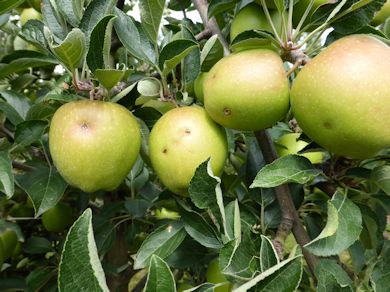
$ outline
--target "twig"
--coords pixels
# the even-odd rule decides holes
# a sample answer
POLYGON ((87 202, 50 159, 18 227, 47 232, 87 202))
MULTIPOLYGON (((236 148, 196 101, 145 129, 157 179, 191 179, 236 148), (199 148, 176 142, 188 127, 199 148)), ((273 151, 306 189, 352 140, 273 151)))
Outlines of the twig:
POLYGON ((207 12, 208 8, 208 4, 207 0, 192 0, 192 2, 198 11, 205 27, 211 30, 212 34, 217 34, 222 45, 224 49, 224 55, 226 56, 230 54, 229 44, 227 42, 220 29, 219 28, 217 23, 214 17, 208 20, 208 16, 207 12))
POLYGON ((195 36, 196 40, 198 41, 209 38, 212 34, 211 30, 207 28, 206 28, 195 36))
POLYGON ((15 161, 12 161, 12 164, 13 168, 26 171, 31 171, 35 170, 35 168, 31 166, 15 161))
MULTIPOLYGON (((287 185, 282 185, 275 188, 277 199, 282 211, 282 219, 278 229, 275 241, 278 245, 282 245, 287 236, 292 229, 295 238, 297 242, 302 248, 303 253, 311 272, 314 277, 314 270, 318 260, 315 256, 306 250, 303 246, 311 241, 301 222, 290 193, 289 189, 287 185)), ((255 132, 256 137, 265 159, 266 163, 270 163, 277 159, 277 155, 274 148, 272 141, 265 130, 255 132)))

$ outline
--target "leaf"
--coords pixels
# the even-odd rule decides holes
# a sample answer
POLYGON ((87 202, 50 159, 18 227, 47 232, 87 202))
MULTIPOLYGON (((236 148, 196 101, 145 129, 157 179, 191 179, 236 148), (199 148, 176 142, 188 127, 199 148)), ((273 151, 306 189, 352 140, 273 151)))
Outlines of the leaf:
POLYGON ((135 21, 129 16, 117 8, 116 7, 114 11, 117 18, 114 24, 114 27, 119 39, 126 49, 136 58, 144 61, 151 65, 155 65, 156 61, 154 50, 148 41, 142 38, 143 34, 137 27, 135 21))
POLYGON ((278 43, 273 34, 266 31, 258 30, 249 30, 241 33, 235 37, 231 45, 232 49, 236 51, 242 50, 243 46, 246 50, 249 49, 255 49, 259 47, 260 46, 268 46, 268 47, 273 44, 275 44, 277 48, 278 44, 278 43))
POLYGON ((157 39, 160 25, 165 5, 166 0, 140 0, 139 5, 141 16, 141 24, 147 36, 151 42, 155 45, 157 45, 157 39))
POLYGON ((333 196, 332 200, 328 202, 328 221, 326 226, 319 236, 304 246, 312 253, 319 256, 328 256, 335 255, 346 249, 354 243, 359 237, 362 230, 362 215, 360 209, 345 195, 338 191, 333 196))
POLYGON ((298 256, 283 261, 269 269, 256 276, 252 279, 246 283, 240 286, 233 291, 238 292, 244 292, 248 290, 253 287, 255 287, 255 291, 271 291, 286 292, 295 291, 298 287, 302 277, 303 270, 302 257, 298 256))
POLYGON ((2 0, 0 4, 0 15, 4 14, 9 11, 17 7, 25 1, 26 0, 2 0))
POLYGON ((42 21, 31 19, 33 20, 30 20, 22 27, 21 34, 22 37, 29 42, 34 44, 42 49, 46 49, 47 45, 48 47, 47 41, 45 37, 44 30, 44 24, 42 21))
POLYGON ((91 33, 94 28, 103 17, 112 12, 113 9, 117 1, 115 0, 93 0, 87 7, 85 11, 79 26, 81 30, 85 33, 86 43, 88 46, 91 33))
POLYGON ((64 17, 67 21, 70 24, 74 27, 78 27, 83 15, 83 12, 84 0, 56 0, 57 6, 59 10, 64 17))
POLYGON ((156 255, 152 255, 150 261, 148 274, 147 281, 145 285, 145 292, 155 292, 164 291, 168 292, 172 291, 175 292, 176 288, 175 281, 172 273, 169 267, 165 261, 156 255))
POLYGON ((84 33, 80 29, 76 28, 70 32, 62 43, 58 45, 50 45, 53 52, 56 56, 64 65, 68 70, 72 72, 77 69, 84 56, 86 48, 86 41, 84 33))
POLYGON ((30 273, 29 274, 26 279, 26 284, 28 288, 28 291, 38 291, 44 287, 47 282, 52 278, 56 276, 55 270, 51 268, 47 267, 39 267, 35 269, 30 273))
POLYGON ((322 171, 314 167, 307 158, 301 156, 295 155, 288 155, 278 159, 262 168, 257 175, 250 188, 260 187, 267 188, 278 186, 282 184, 289 183, 296 183, 303 184, 308 182, 314 178, 322 173, 322 171))
POLYGON ((237 2, 240 2, 237 0, 211 0, 208 7, 208 18, 210 18, 217 15, 234 8, 237 2))
POLYGON ((222 247, 223 245, 220 238, 219 238, 217 233, 209 223, 198 213, 193 211, 186 210, 183 205, 180 209, 180 214, 183 221, 184 227, 187 232, 192 238, 205 247, 218 249, 222 247))
POLYGON ((51 2, 51 0, 42 0, 42 6, 41 4, 42 9, 43 19, 45 24, 49 29, 52 33, 56 41, 61 41, 65 39, 68 33, 65 22, 64 21, 53 6, 51 2))
POLYGON ((55 206, 60 200, 67 186, 66 182, 63 179, 59 174, 56 169, 52 167, 50 168, 43 166, 39 166, 32 172, 26 174, 20 175, 16 177, 17 184, 27 193, 31 200, 33 204, 35 211, 36 218, 49 209, 55 206))
POLYGON ((204 72, 208 72, 224 55, 223 47, 218 37, 218 35, 214 35, 209 39, 208 39, 203 48, 201 52, 201 71, 204 72))
POLYGON ((114 21, 117 17, 113 15, 107 15, 99 21, 92 31, 90 38, 89 49, 87 55, 87 63, 92 72, 94 72, 98 69, 108 68, 111 45, 112 29, 114 21))
POLYGON ((346 291, 353 291, 352 286, 351 288, 352 281, 342 267, 335 262, 336 261, 326 259, 322 259, 315 267, 315 272, 318 282, 317 287, 317 291, 320 292, 346 291))
POLYGON ((92 213, 91 209, 87 209, 76 221, 69 230, 64 245, 59 266, 58 286, 59 292, 76 291, 109 291, 107 286, 105 277, 99 258, 96 247, 92 226, 92 213))
POLYGON ((12 172, 12 161, 8 152, 9 151, 1 151, 0 154, 0 190, 5 193, 8 199, 12 197, 14 193, 14 176, 12 172))
POLYGON ((261 272, 263 272, 278 264, 279 264, 279 258, 277 253, 272 243, 269 238, 261 234, 260 260, 260 264, 261 272))
POLYGON ((140 269, 146 267, 149 263, 150 259, 153 254, 158 256, 164 259, 168 256, 179 246, 186 236, 183 224, 180 222, 177 221, 164 225, 150 233, 146 239, 145 239, 137 253, 134 265, 134 269, 140 269))
POLYGON ((109 91, 115 86, 123 79, 125 72, 125 70, 110 69, 98 69, 95 71, 95 75, 101 85, 109 91))
POLYGON ((3 112, 9 121, 14 125, 16 125, 24 121, 23 120, 23 119, 19 114, 11 105, 4 101, 0 99, 0 112, 3 112))
POLYGON ((160 68, 165 76, 166 76, 195 48, 199 45, 195 41, 189 40, 180 39, 171 42, 166 45, 162 50, 160 54, 159 64, 160 68))
POLYGON ((19 114, 22 119, 25 119, 28 111, 30 109, 31 105, 29 98, 15 91, 9 90, 3 90, 5 91, 0 91, 0 94, 13 109, 19 114))
POLYGON ((378 186, 381 189, 388 195, 390 195, 390 165, 382 165, 384 166, 375 167, 371 173, 371 178, 378 186))
POLYGON ((143 96, 152 97, 156 97, 160 95, 161 87, 162 87, 161 82, 161 81, 156 78, 152 77, 146 77, 139 81, 137 87, 138 92, 143 96))
POLYGON ((1 66, 0 75, 0 79, 3 79, 7 77, 11 74, 20 72, 26 70, 30 68, 48 66, 58 64, 57 60, 51 57, 40 54, 42 55, 38 57, 28 58, 19 58, 2 67, 1 66))
POLYGON ((111 102, 115 102, 115 103, 119 101, 119 100, 123 98, 131 92, 137 84, 137 82, 135 82, 124 89, 116 95, 111 98, 111 102))
MULTIPOLYGON (((193 81, 196 79, 200 72, 200 50, 199 46, 193 50, 183 59, 182 64, 182 73, 184 81, 188 83, 193 81)), ((191 40, 196 41, 195 37, 190 29, 183 25, 182 24, 181 34, 183 38, 191 40)))
POLYGON ((45 132, 48 125, 47 121, 37 120, 30 120, 18 124, 16 128, 15 135, 15 142, 22 146, 27 146, 35 142, 39 141, 45 132))

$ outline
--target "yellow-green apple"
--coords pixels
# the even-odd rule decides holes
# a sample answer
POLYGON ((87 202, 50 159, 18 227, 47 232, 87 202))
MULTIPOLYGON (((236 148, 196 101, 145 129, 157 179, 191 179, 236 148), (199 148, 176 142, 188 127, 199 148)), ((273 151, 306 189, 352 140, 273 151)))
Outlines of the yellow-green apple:
POLYGON ((42 223, 44 227, 47 231, 56 232, 60 232, 64 230, 68 227, 73 223, 75 218, 73 213, 73 209, 68 205, 63 203, 59 203, 42 214, 42 223))
POLYGON ((206 72, 201 72, 195 80, 194 83, 194 90, 197 100, 203 103, 204 101, 204 96, 203 87, 204 81, 208 73, 206 72))
POLYGON ((5 260, 12 256, 18 241, 18 239, 15 231, 9 228, 5 228, 7 229, 2 230, 0 234, 0 240, 2 244, 3 252, 3 259, 5 260))
POLYGON ((228 292, 232 290, 231 283, 227 281, 226 277, 223 274, 220 270, 219 263, 218 259, 216 259, 210 262, 206 273, 206 277, 207 281, 211 283, 216 284, 224 283, 224 284, 214 289, 214 291, 219 292, 228 292))
POLYGON ((198 106, 191 106, 176 108, 168 112, 161 117, 154 126, 150 135, 149 148, 152 165, 158 176, 164 185, 174 193, 182 195, 187 195, 187 189, 197 167, 203 162, 211 157, 211 166, 215 175, 221 175, 227 156, 227 143, 225 131, 216 124, 208 115, 204 109, 198 106))
POLYGON ((141 142, 140 128, 136 119, 125 107, 115 103, 99 101, 82 100, 66 103, 57 110, 52 119, 49 134, 49 141, 50 151, 54 162, 60 173, 68 183, 86 192, 93 192, 99 190, 114 190, 123 181, 135 162, 139 153, 141 142))
POLYGON ((205 107, 210 116, 218 123, 225 127, 240 130, 257 130, 264 129, 271 126, 282 118, 287 114, 289 107, 289 88, 285 70, 281 59, 278 54, 270 50, 262 49, 256 49, 239 52, 223 58, 214 65, 207 76, 204 82, 204 91, 205 107))
POLYGON ((25 10, 24 8, 20 15, 20 21, 22 26, 26 24, 28 20, 32 20, 34 19, 38 20, 42 20, 42 14, 38 12, 38 11, 33 8, 26 8, 25 10))
POLYGON ((302 69, 294 81, 291 92, 291 103, 293 112, 299 125, 307 136, 326 149, 337 154, 353 158, 367 158, 373 156, 383 148, 390 145, 390 76, 388 72, 390 65, 390 48, 378 39, 367 35, 351 35, 336 41, 318 55, 302 69))

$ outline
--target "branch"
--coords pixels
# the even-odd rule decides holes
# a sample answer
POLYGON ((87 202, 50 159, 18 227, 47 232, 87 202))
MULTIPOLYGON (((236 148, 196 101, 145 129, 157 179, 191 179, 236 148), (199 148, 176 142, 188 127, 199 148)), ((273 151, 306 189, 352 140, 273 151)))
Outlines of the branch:
POLYGON ((207 28, 206 28, 195 36, 196 40, 198 41, 209 38, 212 34, 211 30, 207 28))
POLYGON ((217 34, 222 45, 224 49, 224 55, 226 56, 230 54, 229 44, 228 43, 222 33, 215 19, 215 16, 208 20, 208 13, 207 15, 208 8, 208 4, 207 0, 192 0, 192 2, 198 11, 202 20, 203 23, 206 29, 209 29, 212 33, 213 34, 217 34))
POLYGON ((13 168, 26 171, 31 171, 35 170, 35 168, 31 166, 15 161, 12 161, 12 164, 13 168))
MULTIPOLYGON (((311 272, 314 277, 314 270, 319 260, 312 254, 307 251, 303 246, 309 242, 310 242, 310 238, 304 228, 294 204, 287 184, 276 187, 275 189, 278 202, 282 211, 282 219, 276 235, 275 242, 277 247, 283 246, 283 243, 292 228, 294 236, 297 242, 302 248, 303 253, 311 272)), ((266 163, 270 163, 277 159, 277 155, 274 148, 272 141, 265 130, 255 132, 256 137, 265 159, 266 163)))

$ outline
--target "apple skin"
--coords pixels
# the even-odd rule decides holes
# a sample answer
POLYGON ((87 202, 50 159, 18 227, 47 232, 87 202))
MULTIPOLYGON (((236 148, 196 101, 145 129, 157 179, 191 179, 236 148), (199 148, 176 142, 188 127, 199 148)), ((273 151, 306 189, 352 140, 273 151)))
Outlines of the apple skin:
POLYGON ((7 228, 0 234, 0 241, 2 242, 3 252, 3 259, 5 260, 11 257, 13 253, 18 242, 17 236, 14 230, 7 228))
POLYGON ((310 144, 304 140, 300 140, 299 138, 301 134, 299 133, 290 133, 282 136, 275 141, 275 147, 278 155, 281 157, 291 154, 297 154, 305 157, 309 159, 311 163, 316 164, 314 163, 319 163, 323 162, 324 158, 324 153, 319 151, 301 153, 297 153, 310 144))
POLYGON ((218 259, 212 260, 209 264, 206 274, 206 278, 209 283, 217 284, 225 282, 227 283, 214 289, 215 292, 228 292, 232 290, 231 287, 232 286, 220 270, 218 259))
POLYGON ((225 132, 209 117, 204 109, 198 106, 191 106, 176 108, 168 112, 160 118, 154 126, 150 134, 149 147, 150 157, 153 167, 163 184, 174 193, 185 196, 188 194, 188 187, 197 167, 211 156, 211 164, 214 174, 221 175, 227 156, 227 142, 225 132))
POLYGON ((292 110, 301 128, 312 140, 326 149, 339 155, 362 159, 373 156, 383 148, 390 145, 390 76, 388 72, 390 65, 390 48, 379 40, 366 35, 351 35, 338 40, 332 44, 317 56, 300 71, 292 86, 291 95, 292 110))
MULTIPOLYGON (((255 3, 251 3, 240 10, 234 18, 231 24, 230 35, 231 40, 234 40, 239 34, 249 30, 264 30, 273 33, 272 29, 261 6, 260 6, 255 3)), ((280 32, 282 28, 282 20, 278 11, 276 10, 270 10, 270 15, 273 22, 277 31, 280 32)))
POLYGON ((94 192, 98 190, 114 190, 123 181, 135 162, 140 151, 141 139, 140 130, 137 120, 126 108, 118 104, 100 101, 82 100, 67 103, 59 108, 54 115, 51 124, 49 134, 49 147, 55 165, 60 173, 70 185, 77 187, 85 192, 94 192))
POLYGON ((377 26, 385 22, 385 21, 390 15, 390 0, 389 0, 385 2, 385 3, 382 7, 375 15, 372 21, 371 22, 372 25, 377 26))
POLYGON ((56 232, 60 232, 64 230, 71 225, 74 221, 73 209, 68 205, 63 203, 59 203, 53 207, 42 214, 42 223, 44 227, 47 231, 56 232))
POLYGON ((197 100, 203 103, 204 101, 204 94, 203 87, 204 81, 208 73, 206 72, 201 72, 194 82, 194 90, 197 100))
POLYGON ((37 20, 42 20, 42 14, 38 12, 38 11, 33 8, 25 8, 27 9, 23 9, 22 13, 20 15, 20 21, 22 26, 26 24, 28 20, 36 19, 37 20))
POLYGON ((218 123, 227 128, 252 131, 257 130, 264 129, 271 126, 282 118, 287 114, 289 107, 289 88, 285 70, 281 59, 278 54, 270 50, 262 49, 256 49, 254 50, 248 50, 233 54, 222 59, 215 64, 207 76, 204 82, 204 91, 205 107, 210 116, 218 123))

